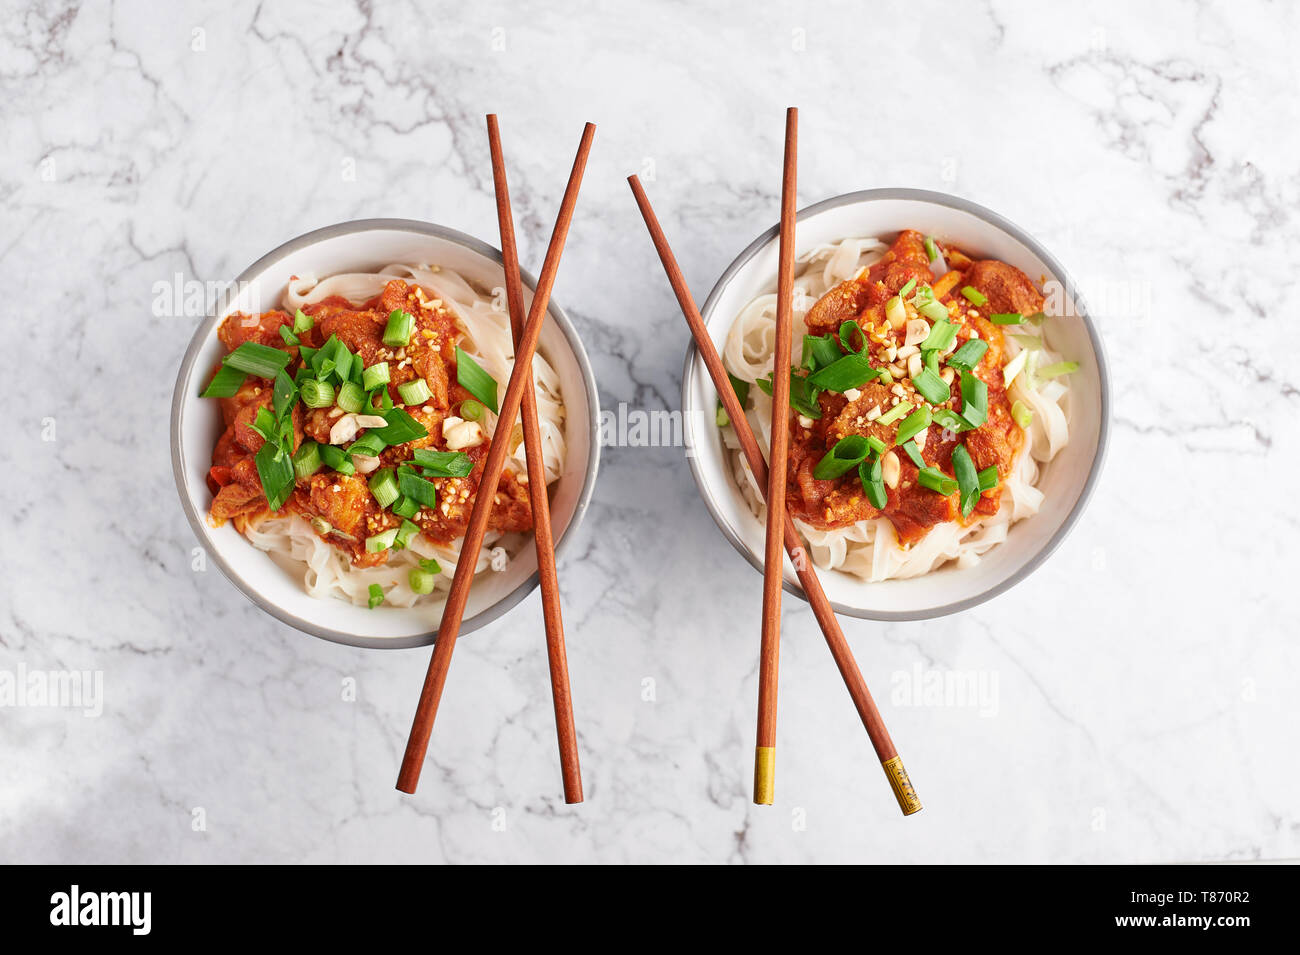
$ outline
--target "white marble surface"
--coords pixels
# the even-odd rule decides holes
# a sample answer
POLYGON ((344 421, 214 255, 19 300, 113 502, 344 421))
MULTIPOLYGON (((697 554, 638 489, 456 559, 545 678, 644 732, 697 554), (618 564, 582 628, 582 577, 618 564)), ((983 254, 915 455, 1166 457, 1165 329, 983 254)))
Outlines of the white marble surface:
POLYGON ((87 669, 103 672, 104 712, 0 708, 0 861, 1094 862, 1288 858, 1300 855, 1300 662, 1289 574, 1297 554, 1295 320, 1297 221, 1295 14, 1276 4, 953 4, 825 5, 595 5, 571 1, 524 13, 496 4, 391 4, 6 3, 0 22, 3 397, 10 414, 0 495, 0 671, 87 669), (927 809, 901 819, 808 610, 786 602, 777 806, 749 804, 760 580, 713 528, 678 449, 609 448, 581 544, 561 569, 588 802, 561 803, 537 597, 458 647, 420 794, 401 797, 392 783, 429 652, 358 652, 305 637, 256 610, 214 569, 196 573, 169 466, 166 418, 175 369, 195 321, 151 314, 152 283, 171 276, 224 281, 286 238, 335 221, 378 215, 426 218, 493 240, 495 225, 482 114, 501 114, 525 264, 537 268, 583 120, 600 128, 556 294, 585 333, 606 407, 675 408, 686 333, 623 180, 653 162, 652 197, 698 295, 777 214, 783 107, 801 106, 801 203, 868 186, 908 185, 952 191, 1004 212, 1054 249, 1092 296, 1114 368, 1114 428, 1108 467, 1085 520, 1048 564, 1012 592, 961 616, 926 623, 845 625, 927 809), (890 700, 898 680, 918 666, 927 674, 975 674, 996 688, 995 706, 907 706, 890 700), (1141 289, 1135 308, 1096 292, 1141 289))

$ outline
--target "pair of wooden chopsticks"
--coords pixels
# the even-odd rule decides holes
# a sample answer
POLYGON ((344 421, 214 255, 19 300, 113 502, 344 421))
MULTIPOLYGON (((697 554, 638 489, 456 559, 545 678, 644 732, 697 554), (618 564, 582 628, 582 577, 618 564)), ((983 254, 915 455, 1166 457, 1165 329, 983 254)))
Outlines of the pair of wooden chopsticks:
POLYGON ((755 769, 755 803, 770 803, 773 799, 776 688, 782 561, 772 545, 782 541, 832 654, 904 816, 920 811, 921 805, 827 598, 785 506, 784 479, 787 459, 791 301, 795 213, 794 209, 797 113, 793 108, 787 114, 785 165, 783 183, 776 347, 773 382, 772 467, 768 467, 716 349, 642 185, 635 174, 628 180, 653 242, 691 332, 758 485, 768 492, 768 513, 765 564, 763 634, 760 661, 760 700, 755 769))
POLYGON ((495 496, 509 448, 510 425, 521 410, 547 639, 548 656, 566 803, 581 803, 583 796, 576 737, 573 720, 547 494, 531 367, 595 131, 593 123, 585 126, 526 320, 524 318, 522 289, 505 170, 496 115, 488 115, 487 120, 509 308, 515 342, 514 368, 499 410, 498 421, 478 489, 400 769, 396 789, 411 794, 416 789, 495 496))

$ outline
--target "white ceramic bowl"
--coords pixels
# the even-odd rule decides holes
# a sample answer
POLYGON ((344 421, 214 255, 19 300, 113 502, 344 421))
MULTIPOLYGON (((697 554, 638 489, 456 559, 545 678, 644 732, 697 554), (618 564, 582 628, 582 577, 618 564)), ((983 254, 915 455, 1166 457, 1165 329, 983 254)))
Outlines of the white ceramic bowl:
MULTIPOLYGON (((1070 442, 1045 469, 1037 486, 1047 495, 1039 513, 1013 525, 1007 540, 992 549, 972 568, 945 567, 918 578, 870 583, 840 571, 818 570, 823 587, 838 613, 879 620, 922 619, 960 611, 997 595, 1023 579, 1046 559, 1080 516, 1101 468, 1107 438, 1109 385, 1102 344, 1070 277, 1042 245, 1005 218, 964 199, 924 190, 878 189, 842 195, 811 206, 798 213, 796 255, 820 244, 855 236, 893 237, 905 227, 936 235, 973 254, 1008 261, 1037 281, 1041 275, 1060 282, 1074 317, 1052 321, 1052 348, 1079 362, 1080 370, 1070 376, 1071 402, 1070 442)), ((683 382, 684 429, 692 471, 704 501, 722 532, 761 574, 765 528, 749 509, 732 479, 729 458, 713 420, 717 392, 694 345, 687 353, 683 382)), ((775 225, 743 251, 720 278, 701 310, 719 352, 736 314, 757 295, 776 291, 779 228, 775 225)), ((803 595, 788 558, 784 575, 788 592, 803 595)))
MULTIPOLYGON (((289 277, 310 272, 320 276, 374 270, 393 263, 422 262, 453 269, 480 288, 491 289, 504 285, 501 255, 497 249, 454 230, 413 220, 373 219, 337 224, 293 239, 258 260, 236 279, 236 291, 220 313, 207 318, 195 332, 180 369, 172 406, 171 437, 174 474, 184 511, 210 558, 249 599, 287 624, 325 639, 362 647, 400 648, 432 643, 441 615, 442 602, 409 608, 358 608, 342 600, 313 598, 304 591, 300 577, 287 573, 228 524, 212 529, 206 519, 211 496, 205 481, 213 448, 222 430, 219 403, 197 397, 204 380, 224 352, 216 334, 219 323, 230 311, 261 311, 279 306, 289 277)), ((539 339, 539 350, 557 370, 566 407, 567 458, 563 472, 552 489, 551 511, 558 556, 562 555, 588 506, 598 467, 598 402, 595 381, 585 352, 569 319, 553 298, 539 339)), ((496 619, 529 594, 538 583, 536 556, 531 545, 523 548, 504 572, 481 574, 471 589, 461 633, 467 633, 496 619)), ((525 306, 530 306, 535 279, 524 272, 525 306)))

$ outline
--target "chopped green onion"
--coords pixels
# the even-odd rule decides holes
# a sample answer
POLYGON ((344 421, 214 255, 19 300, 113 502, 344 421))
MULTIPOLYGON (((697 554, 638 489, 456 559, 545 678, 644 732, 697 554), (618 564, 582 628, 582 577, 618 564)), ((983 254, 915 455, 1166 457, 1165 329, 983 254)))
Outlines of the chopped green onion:
POLYGON ((957 481, 949 477, 935 467, 927 466, 920 469, 918 477, 919 484, 945 496, 950 495, 958 490, 959 486, 957 481))
MULTIPOLYGON (((368 589, 368 608, 372 610, 382 604, 385 598, 382 587, 378 584, 371 584, 368 589)), ((369 540, 366 544, 369 545, 369 540)))
POLYGON ((893 379, 892 375, 886 367, 885 369, 881 369, 880 380, 883 385, 888 386, 893 385, 893 379))
POLYGON ((961 511, 963 516, 969 516, 980 496, 980 483, 978 473, 967 449, 963 445, 959 445, 953 449, 952 461, 954 472, 961 494, 961 511))
POLYGON ((390 371, 388 362, 378 362, 364 369, 362 373, 362 386, 365 391, 370 392, 390 381, 390 371))
POLYGON ((422 505, 432 508, 437 507, 437 487, 430 481, 420 477, 410 470, 399 469, 397 477, 399 487, 402 494, 422 505))
POLYGON ((299 374, 301 374, 306 370, 308 365, 313 361, 314 357, 319 350, 305 345, 299 345, 299 356, 302 360, 304 367, 299 369, 299 374))
POLYGON ((461 403, 459 410, 461 419, 468 421, 482 421, 485 417, 487 413, 486 407, 482 403, 475 399, 467 399, 461 403))
POLYGON ((368 431, 345 450, 346 455, 361 454, 371 456, 378 456, 387 446, 385 442, 372 431, 368 431))
POLYGON ((920 469, 927 467, 926 463, 921 455, 920 450, 914 440, 903 443, 902 448, 915 465, 920 469))
POLYGON ((1037 327, 1050 317, 1041 311, 1027 317, 1027 321, 1031 324, 1037 327))
POLYGON ((325 465, 341 474, 349 476, 355 474, 355 466, 342 449, 332 445, 320 444, 318 447, 319 453, 325 465))
POLYGON ((441 573, 441 566, 435 558, 419 559, 419 567, 429 573, 436 574, 441 573))
MULTIPOLYGON (((867 337, 855 320, 850 320, 841 324, 838 336, 840 344, 845 352, 854 353, 860 352, 867 347, 867 337), (860 347, 854 347, 854 336, 855 331, 861 339, 860 347)), ((839 356, 837 351, 831 358, 829 362, 822 362, 823 365, 837 360, 839 356)), ((825 338, 831 338, 828 334, 825 338)))
POLYGON ((258 408, 250 427, 263 437, 267 442, 274 441, 278 431, 276 420, 270 410, 263 406, 258 408))
POLYGON ((926 236, 923 243, 926 254, 930 261, 940 258, 940 252, 932 236, 926 236))
POLYGON ((282 418, 290 411, 297 398, 297 389, 292 380, 284 370, 280 369, 276 373, 273 388, 273 407, 276 418, 282 418))
POLYGON ((807 384, 813 388, 840 393, 857 388, 880 375, 880 371, 872 367, 866 353, 851 353, 840 358, 828 366, 807 377, 807 384))
POLYGON ((728 376, 734 392, 743 409, 748 399, 750 387, 750 383, 740 379, 728 372, 728 376))
POLYGON ((881 458, 877 456, 871 460, 865 460, 860 463, 858 469, 859 477, 866 495, 870 503, 878 509, 883 509, 886 505, 888 500, 883 481, 883 470, 881 458))
POLYGON ((795 411, 811 419, 821 419, 822 413, 818 398, 821 390, 812 384, 809 377, 803 377, 795 374, 792 368, 790 383, 790 404, 795 411))
POLYGON ((458 383, 495 413, 499 410, 497 395, 498 386, 496 380, 490 375, 467 353, 457 345, 456 349, 457 377, 458 383))
POLYGON ((995 313, 990 316, 990 321, 996 325, 1018 325, 1024 323, 1024 315, 1018 313, 995 313))
POLYGON ((420 508, 419 504, 410 498, 404 496, 400 498, 392 505, 391 510, 393 514, 409 519, 414 518, 420 508))
POLYGON ((1016 400, 1012 406, 1011 412, 1013 419, 1022 430, 1028 428, 1034 417, 1034 413, 1025 403, 1020 400, 1016 400))
POLYGON ((297 336, 290 330, 289 326, 281 325, 278 330, 280 336, 287 346, 299 346, 300 342, 297 336))
POLYGON ((398 532, 398 528, 392 528, 380 533, 367 537, 365 541, 365 550, 369 553, 376 553, 390 549, 396 539, 398 532))
POLYGON ((304 441, 292 458, 296 479, 305 480, 321 468, 322 462, 318 443, 311 441, 304 441))
POLYGON ((855 434, 843 437, 827 452, 813 469, 813 476, 819 480, 832 480, 839 477, 862 462, 870 452, 870 447, 864 437, 855 434))
POLYGON ((917 283, 915 278, 911 278, 898 292, 898 296, 901 298, 906 298, 913 290, 916 286, 917 283))
POLYGON ((715 412, 715 423, 717 427, 722 428, 730 424, 730 419, 721 403, 722 402, 718 402, 715 412))
POLYGON ((939 321, 946 320, 950 314, 947 306, 937 300, 932 299, 917 306, 918 313, 932 321, 939 321))
POLYGON ((975 429, 986 421, 988 416, 988 399, 986 383, 968 371, 962 371, 961 376, 962 408, 960 413, 963 419, 975 429))
POLYGON ((415 328, 415 320, 411 313, 398 309, 391 312, 382 336, 383 343, 392 348, 406 347, 415 328))
POLYGON ((925 408, 920 408, 904 419, 897 429, 895 444, 900 445, 911 439, 928 428, 931 423, 931 412, 925 408))
POLYGON ((421 405, 433 396, 424 378, 417 378, 397 386, 399 395, 407 405, 421 405))
POLYGON ((295 313, 292 330, 295 335, 300 335, 314 327, 314 319, 298 308, 295 313))
POLYGON ((255 460, 257 471, 271 511, 278 511, 287 500, 295 485, 295 471, 292 459, 279 444, 269 441, 258 451, 255 460))
POLYGON ((978 472, 978 478, 980 490, 985 491, 997 488, 999 483, 999 475, 997 465, 990 465, 992 466, 978 472))
POLYGON ((912 382, 917 392, 931 404, 941 404, 949 400, 951 396, 950 386, 943 381, 941 377, 928 367, 924 367, 919 374, 913 377, 912 382))
POLYGON ((896 294, 886 302, 885 309, 885 314, 887 319, 892 325, 897 326, 902 325, 907 319, 905 306, 901 297, 896 294))
POLYGON ((961 291, 962 295, 973 304, 981 307, 987 304, 988 300, 986 296, 971 286, 965 286, 961 291))
POLYGON ((949 347, 955 340, 958 327, 945 319, 935 322, 926 338, 919 347, 922 352, 934 350, 942 351, 949 347))
POLYGON ((246 379, 246 373, 236 368, 223 365, 216 373, 207 387, 199 396, 206 398, 226 398, 236 395, 246 379))
POLYGON ((424 448, 413 450, 412 461, 424 469, 426 474, 435 477, 466 477, 472 472, 474 464, 471 458, 462 451, 440 451, 424 448))
POLYGON ((433 591, 436 578, 434 574, 417 568, 413 568, 409 571, 408 580, 411 590, 417 594, 426 595, 433 591))
POLYGON ((821 336, 804 335, 803 340, 801 366, 811 372, 827 366, 840 358, 842 353, 833 335, 828 333, 821 336))
POLYGON ((335 395, 333 386, 327 382, 317 379, 308 378, 303 381, 300 387, 300 391, 303 402, 308 408, 324 408, 333 406, 335 395))
POLYGON ((410 539, 419 532, 420 528, 409 520, 403 520, 399 528, 393 545, 394 549, 404 549, 409 545, 410 539))
POLYGON ((891 424, 901 418, 913 409, 913 405, 908 401, 900 401, 900 403, 894 406, 877 419, 878 424, 886 425, 891 424))
POLYGON ((1064 361, 1052 364, 1040 369, 1036 369, 1035 373, 1038 378, 1043 379, 1048 379, 1072 373, 1078 370, 1079 366, 1078 362, 1072 361, 1064 361))
POLYGON ((1009 337, 1016 341, 1024 350, 1029 351, 1041 350, 1044 344, 1043 339, 1037 335, 1011 333, 1009 337))
POLYGON ((954 352, 946 361, 947 365, 959 370, 973 370, 978 364, 989 347, 983 339, 970 339, 954 352))
POLYGON ((958 433, 969 430, 971 426, 957 413, 947 408, 939 408, 934 410, 932 417, 934 423, 951 432, 958 433))
POLYGON ((878 455, 886 453, 887 445, 880 439, 872 435, 868 435, 866 439, 869 446, 874 453, 878 455))
POLYGON ((350 380, 343 383, 339 388, 336 403, 344 411, 350 413, 358 413, 362 411, 366 396, 361 386, 350 380))
POLYGON ((380 508, 387 508, 396 501, 399 496, 398 483, 393 471, 387 468, 376 471, 370 478, 368 482, 369 489, 380 508))
POLYGON ((393 408, 382 412, 388 424, 382 428, 371 429, 369 433, 375 435, 382 440, 389 446, 393 446, 428 436, 427 429, 403 410, 393 408))
POLYGON ((231 367, 243 372, 267 379, 273 379, 276 371, 286 366, 292 357, 288 352, 255 342, 245 341, 223 359, 223 365, 231 367))
POLYGON ((315 532, 322 536, 329 534, 333 529, 331 524, 323 518, 319 516, 313 516, 310 520, 310 524, 315 532))

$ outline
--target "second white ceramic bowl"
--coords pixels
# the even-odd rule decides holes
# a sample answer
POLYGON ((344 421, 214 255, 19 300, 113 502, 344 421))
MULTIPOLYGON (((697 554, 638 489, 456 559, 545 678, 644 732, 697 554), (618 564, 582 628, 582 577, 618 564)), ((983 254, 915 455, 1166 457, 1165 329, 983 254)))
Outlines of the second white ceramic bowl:
MULTIPOLYGON (((1046 497, 1039 513, 1012 526, 1007 540, 990 551, 972 568, 945 567, 918 578, 870 583, 843 572, 818 570, 823 587, 837 612, 878 620, 922 619, 960 611, 995 596, 1029 575, 1062 541, 1083 510, 1101 468, 1107 439, 1109 385, 1102 343, 1075 286, 1063 267, 1040 243, 1000 215, 961 198, 915 189, 875 189, 843 195, 810 206, 797 215, 796 255, 821 244, 861 235, 891 239, 906 228, 934 235, 970 253, 1014 264, 1036 281, 1042 278, 1062 283, 1070 317, 1053 320, 1050 331, 1053 348, 1079 363, 1080 370, 1071 375, 1070 442, 1044 470, 1038 485, 1046 497)), ((747 505, 732 478, 730 461, 714 422, 716 391, 693 344, 686 357, 683 381, 684 430, 691 467, 703 500, 722 532, 761 574, 765 528, 747 505)), ((700 311, 720 353, 734 318, 757 295, 776 291, 779 228, 775 225, 743 251, 721 277, 700 311)), ((788 592, 803 595, 787 558, 785 578, 788 592)))

